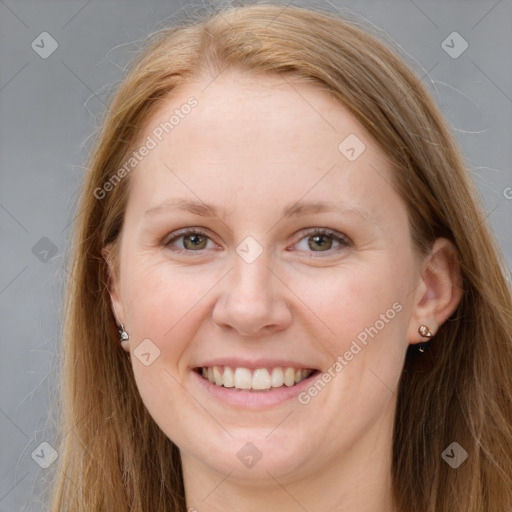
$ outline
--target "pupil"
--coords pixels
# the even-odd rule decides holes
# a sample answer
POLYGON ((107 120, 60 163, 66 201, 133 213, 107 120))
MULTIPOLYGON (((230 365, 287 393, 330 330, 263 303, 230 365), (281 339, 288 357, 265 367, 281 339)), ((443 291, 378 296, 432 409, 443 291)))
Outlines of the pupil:
MULTIPOLYGON (((331 244, 329 242, 325 243, 326 239, 328 239, 329 238, 324 235, 316 235, 312 237, 314 241, 315 244, 319 244, 316 247, 317 248, 318 246, 322 247, 329 249, 331 244), (321 243, 324 242, 323 244, 321 243)), ((309 245, 311 249, 315 249, 316 248, 312 246, 311 242, 309 245)))
POLYGON ((196 248, 200 246, 204 241, 202 236, 197 234, 191 234, 193 235, 189 235, 184 239, 185 243, 185 248, 188 245, 196 248))

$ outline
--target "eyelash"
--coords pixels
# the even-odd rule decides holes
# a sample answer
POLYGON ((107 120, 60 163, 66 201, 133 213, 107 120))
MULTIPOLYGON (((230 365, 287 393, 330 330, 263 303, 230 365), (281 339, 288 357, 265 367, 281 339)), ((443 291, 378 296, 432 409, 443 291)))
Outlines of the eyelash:
MULTIPOLYGON (((318 253, 331 255, 341 249, 350 247, 353 245, 351 240, 347 236, 327 228, 306 228, 299 232, 300 238, 297 244, 305 238, 321 235, 330 237, 331 238, 340 244, 338 247, 324 251, 311 251, 312 254, 318 253)), ((168 248, 171 243, 185 236, 193 234, 201 235, 209 240, 213 241, 208 235, 207 233, 200 228, 186 228, 177 232, 176 232, 172 238, 164 240, 163 245, 168 248)), ((180 254, 185 253, 200 253, 206 249, 200 249, 196 251, 183 248, 177 248, 175 247, 169 250, 180 254)))

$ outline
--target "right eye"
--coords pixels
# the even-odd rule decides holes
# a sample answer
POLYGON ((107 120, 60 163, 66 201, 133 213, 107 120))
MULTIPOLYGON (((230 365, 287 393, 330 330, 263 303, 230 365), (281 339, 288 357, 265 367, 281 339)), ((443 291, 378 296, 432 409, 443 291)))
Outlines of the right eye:
POLYGON ((177 232, 170 239, 166 239, 164 245, 172 250, 179 252, 197 252, 207 248, 208 242, 214 243, 205 233, 197 229, 192 228, 188 228, 177 232))

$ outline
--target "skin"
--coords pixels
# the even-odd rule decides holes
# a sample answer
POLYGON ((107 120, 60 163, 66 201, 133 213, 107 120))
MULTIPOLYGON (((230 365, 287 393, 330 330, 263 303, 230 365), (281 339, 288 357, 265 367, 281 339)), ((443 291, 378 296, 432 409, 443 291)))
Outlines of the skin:
POLYGON ((312 85, 272 75, 253 78, 229 70, 212 81, 210 77, 190 83, 166 101, 149 122, 141 140, 193 95, 199 103, 143 160, 130 175, 130 194, 121 238, 119 268, 112 263, 108 246, 104 252, 112 273, 110 289, 115 315, 129 333, 132 367, 142 399, 157 424, 181 449, 187 505, 201 511, 304 511, 395 511, 390 489, 392 433, 397 388, 408 344, 426 341, 417 332, 422 323, 435 333, 461 300, 456 266, 449 261, 454 249, 448 240, 438 239, 429 255, 421 258, 413 251, 405 205, 390 185, 392 172, 383 152, 349 112, 325 92, 312 85), (227 405, 206 394, 191 371, 202 362, 215 357, 274 358, 304 362, 304 366, 327 371, 366 327, 372 326, 396 302, 402 308, 307 406, 294 399, 255 412, 227 405), (186 198, 226 209, 217 216, 204 217, 174 208, 144 216, 145 212, 172 198, 186 198), (298 201, 334 201, 341 210, 283 217, 282 208, 298 201), (198 251, 181 237, 165 245, 175 232, 185 227, 200 228, 208 238, 198 251), (355 134, 367 147, 352 163, 337 148, 349 134, 355 134), (264 251, 250 264, 237 254, 236 247, 250 235, 264 251), (132 353, 145 338, 160 350, 160 355, 147 367, 132 353), (313 236, 300 230, 317 227, 330 229, 351 239, 348 246, 328 237, 315 244, 313 236), (236 453, 249 441, 261 452, 261 459, 250 469, 240 462, 236 453), (346 208, 360 209, 364 216, 347 213, 346 208))

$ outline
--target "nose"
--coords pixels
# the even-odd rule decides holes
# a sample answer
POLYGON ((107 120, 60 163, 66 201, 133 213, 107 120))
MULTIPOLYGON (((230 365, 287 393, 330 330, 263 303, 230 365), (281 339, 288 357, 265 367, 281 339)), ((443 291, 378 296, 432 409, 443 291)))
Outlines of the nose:
POLYGON ((274 273, 269 266, 269 261, 263 254, 252 263, 248 263, 235 254, 233 268, 223 281, 223 287, 214 308, 212 316, 215 323, 221 327, 235 330, 240 334, 247 336, 269 333, 285 329, 290 324, 292 315, 286 297, 288 288, 274 273))

